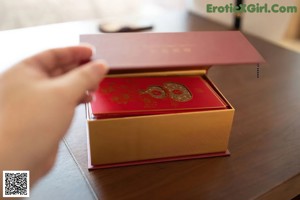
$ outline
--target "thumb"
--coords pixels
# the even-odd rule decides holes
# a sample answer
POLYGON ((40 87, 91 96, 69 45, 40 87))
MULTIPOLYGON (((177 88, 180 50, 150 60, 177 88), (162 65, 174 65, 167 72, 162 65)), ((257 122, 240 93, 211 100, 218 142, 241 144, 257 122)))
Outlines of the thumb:
POLYGON ((63 75, 58 78, 57 82, 59 86, 62 86, 67 90, 66 93, 77 102, 80 102, 85 95, 86 95, 86 91, 91 91, 96 90, 98 86, 100 81, 103 79, 108 70, 108 68, 106 64, 105 65, 103 61, 92 61, 79 67, 63 75))

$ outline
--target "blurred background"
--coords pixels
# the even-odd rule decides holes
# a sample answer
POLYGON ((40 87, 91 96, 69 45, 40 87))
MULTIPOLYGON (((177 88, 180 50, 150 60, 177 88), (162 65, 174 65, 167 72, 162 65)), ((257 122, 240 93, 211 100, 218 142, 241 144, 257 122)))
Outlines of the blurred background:
MULTIPOLYGON (((224 5, 228 3, 235 3, 236 0, 224 0, 220 1, 210 0, 77 0, 75 1, 69 0, 0 0, 0 31, 19 28, 48 24, 82 20, 99 19, 103 21, 131 16, 148 16, 164 14, 168 12, 182 11, 185 10, 205 17, 228 26, 229 28, 234 26, 234 16, 230 13, 225 13, 219 14, 206 12, 206 6, 209 2, 215 5, 224 5)), ((248 33, 258 36, 277 44, 296 51, 300 52, 300 16, 299 11, 296 13, 260 13, 244 14, 241 19, 241 30, 248 33)), ((277 3, 281 5, 294 5, 300 8, 300 0, 244 0, 244 3, 265 3, 272 4, 277 3)))

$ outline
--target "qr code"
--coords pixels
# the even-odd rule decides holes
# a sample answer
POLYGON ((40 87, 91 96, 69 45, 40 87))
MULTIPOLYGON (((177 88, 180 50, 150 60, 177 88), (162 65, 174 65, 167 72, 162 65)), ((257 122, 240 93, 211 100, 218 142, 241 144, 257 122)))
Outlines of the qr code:
POLYGON ((3 171, 3 197, 29 197, 29 191, 30 187, 29 182, 29 171, 3 171))

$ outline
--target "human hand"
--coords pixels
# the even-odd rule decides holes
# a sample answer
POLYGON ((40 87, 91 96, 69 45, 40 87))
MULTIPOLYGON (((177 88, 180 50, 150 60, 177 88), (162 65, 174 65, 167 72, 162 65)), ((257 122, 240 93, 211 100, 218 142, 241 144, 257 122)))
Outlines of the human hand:
POLYGON ((29 170, 31 184, 47 173, 54 164, 58 148, 59 142, 67 131, 71 123, 75 107, 82 102, 86 102, 91 100, 91 95, 87 95, 87 91, 94 91, 107 71, 107 67, 100 61, 96 61, 88 62, 92 54, 91 48, 84 46, 73 47, 54 49, 46 51, 26 59, 17 64, 4 73, 0 75, 0 170, 29 170))

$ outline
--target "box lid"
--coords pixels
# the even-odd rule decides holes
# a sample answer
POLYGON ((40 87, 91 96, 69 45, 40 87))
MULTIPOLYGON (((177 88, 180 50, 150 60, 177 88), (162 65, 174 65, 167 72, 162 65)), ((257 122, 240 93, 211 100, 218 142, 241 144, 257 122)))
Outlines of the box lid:
POLYGON ((180 70, 195 69, 202 69, 214 65, 250 64, 255 64, 265 62, 262 57, 250 43, 242 33, 238 31, 207 31, 203 32, 155 33, 122 33, 102 34, 80 35, 80 43, 88 43, 96 47, 96 52, 92 59, 105 59, 110 67, 110 73, 123 73, 153 71, 180 70))

